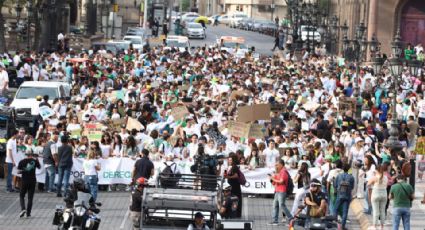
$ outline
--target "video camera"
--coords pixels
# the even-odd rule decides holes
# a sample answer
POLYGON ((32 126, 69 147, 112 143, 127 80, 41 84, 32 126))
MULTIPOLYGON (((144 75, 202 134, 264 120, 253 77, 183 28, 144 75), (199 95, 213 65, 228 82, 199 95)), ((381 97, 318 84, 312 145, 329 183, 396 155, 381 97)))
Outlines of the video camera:
POLYGON ((198 154, 194 156, 194 165, 191 166, 191 171, 192 173, 203 174, 215 175, 216 173, 217 165, 222 164, 223 164, 223 161, 219 161, 224 158, 224 155, 216 155, 212 156, 205 154, 199 154, 198 152, 198 154))

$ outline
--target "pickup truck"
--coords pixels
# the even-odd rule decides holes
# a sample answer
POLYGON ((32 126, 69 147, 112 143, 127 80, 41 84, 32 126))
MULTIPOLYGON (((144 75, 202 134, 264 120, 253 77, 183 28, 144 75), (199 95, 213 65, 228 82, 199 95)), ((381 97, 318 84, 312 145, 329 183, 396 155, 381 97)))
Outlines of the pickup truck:
POLYGON ((10 107, 14 108, 16 115, 16 123, 21 126, 32 128, 34 127, 33 118, 31 114, 31 109, 33 104, 36 103, 36 97, 40 96, 49 95, 49 103, 52 103, 55 98, 59 98, 63 97, 69 100, 70 98, 70 90, 71 88, 68 83, 64 82, 58 82, 36 81, 26 81, 19 87, 11 104, 10 103, 10 107))

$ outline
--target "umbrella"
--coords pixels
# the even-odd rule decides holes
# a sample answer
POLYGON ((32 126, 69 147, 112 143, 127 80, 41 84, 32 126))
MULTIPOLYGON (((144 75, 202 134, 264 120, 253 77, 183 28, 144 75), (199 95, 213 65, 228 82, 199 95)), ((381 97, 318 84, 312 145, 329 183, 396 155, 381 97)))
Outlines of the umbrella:
POLYGON ((208 18, 204 16, 198 16, 200 17, 196 18, 194 22, 199 23, 202 21, 206 24, 209 22, 208 18))

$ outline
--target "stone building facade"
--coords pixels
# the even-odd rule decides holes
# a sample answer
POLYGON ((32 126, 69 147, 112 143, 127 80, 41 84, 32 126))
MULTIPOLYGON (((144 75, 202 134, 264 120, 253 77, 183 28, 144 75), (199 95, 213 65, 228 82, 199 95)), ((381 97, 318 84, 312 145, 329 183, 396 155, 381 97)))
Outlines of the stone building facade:
POLYGON ((382 46, 382 53, 391 54, 391 42, 397 30, 400 29, 402 39, 405 44, 410 43, 414 45, 421 43, 425 45, 425 0, 332 0, 332 14, 339 16, 341 26, 346 20, 350 30, 349 34, 350 38, 354 34, 356 25, 363 21, 367 27, 368 41, 375 33, 382 46))

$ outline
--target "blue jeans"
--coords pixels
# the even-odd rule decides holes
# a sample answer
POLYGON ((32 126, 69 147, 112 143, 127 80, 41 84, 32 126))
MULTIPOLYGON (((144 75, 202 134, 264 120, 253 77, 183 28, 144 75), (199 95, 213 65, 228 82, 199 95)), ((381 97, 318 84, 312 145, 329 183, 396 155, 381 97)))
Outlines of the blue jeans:
POLYGON ((365 209, 364 212, 369 215, 372 214, 372 206, 370 202, 369 204, 369 196, 368 187, 366 187, 365 190, 364 201, 364 205, 365 209))
POLYGON ((285 202, 286 198, 286 192, 276 192, 274 196, 273 207, 272 215, 273 221, 274 222, 278 222, 279 210, 284 213, 287 219, 292 219, 292 215, 291 214, 286 206, 285 202))
POLYGON ((90 193, 95 201, 96 201, 98 188, 98 176, 96 175, 87 175, 85 176, 84 177, 85 183, 87 184, 90 189, 90 193))
POLYGON ((12 189, 12 181, 13 177, 12 173, 13 167, 13 163, 7 163, 7 191, 11 191, 12 189))
POLYGON ((58 170, 58 176, 59 178, 57 188, 57 194, 61 194, 62 185, 64 185, 65 196, 67 194, 69 187, 69 180, 71 171, 71 167, 59 167, 58 170))
POLYGON ((331 215, 336 216, 337 216, 338 210, 341 205, 342 207, 342 227, 345 227, 347 220, 348 215, 349 207, 351 200, 352 199, 344 199, 337 197, 336 200, 335 205, 331 212, 331 215))
POLYGON ((392 219, 393 226, 393 230, 398 230, 399 228, 400 223, 400 219, 402 219, 403 223, 404 230, 410 230, 410 208, 404 208, 400 207, 398 208, 394 207, 392 211, 393 216, 392 219))
POLYGON ((45 190, 48 190, 46 191, 51 192, 55 190, 55 185, 54 187, 55 179, 55 175, 56 173, 55 166, 49 166, 46 168, 45 185, 45 190))

